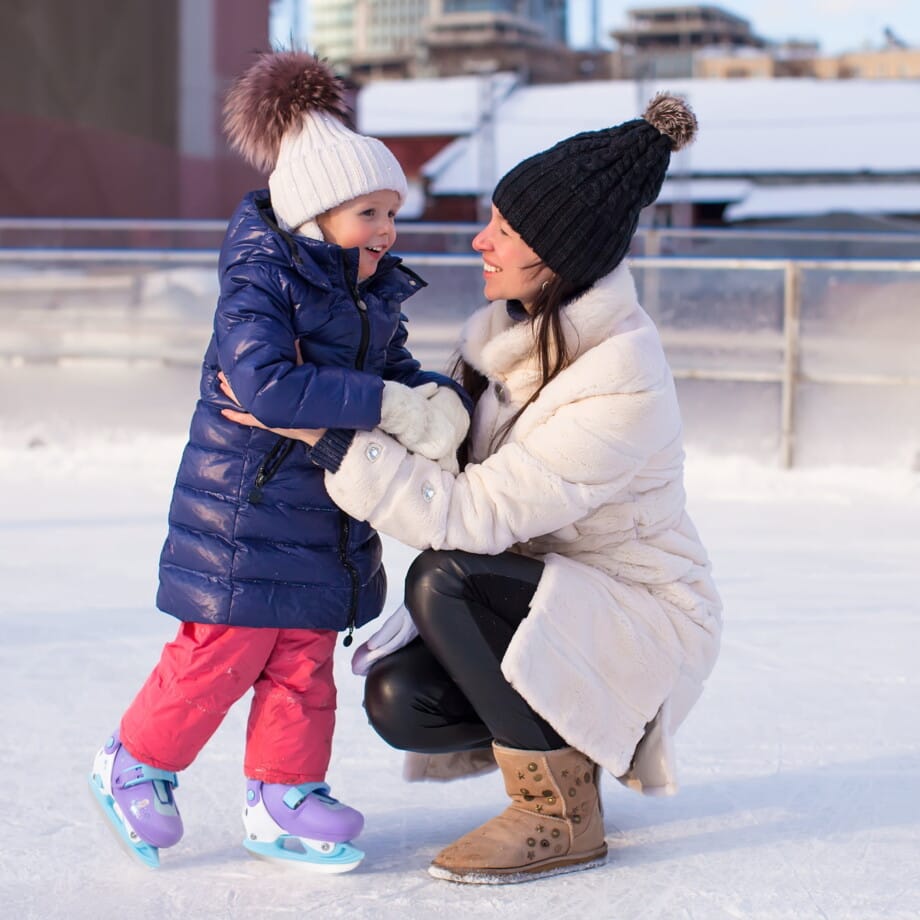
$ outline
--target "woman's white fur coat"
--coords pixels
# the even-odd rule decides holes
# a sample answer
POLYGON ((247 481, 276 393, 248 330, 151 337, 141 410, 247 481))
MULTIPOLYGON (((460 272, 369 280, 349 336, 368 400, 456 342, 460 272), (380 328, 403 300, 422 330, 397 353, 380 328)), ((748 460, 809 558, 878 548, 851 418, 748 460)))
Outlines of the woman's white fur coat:
MULTIPOLYGON (((673 382, 655 326, 639 305, 629 268, 622 264, 564 310, 565 335, 573 360, 524 412, 498 450, 489 449, 493 436, 530 396, 540 381, 531 323, 511 321, 504 300, 483 307, 466 322, 462 344, 464 359, 489 378, 490 386, 478 402, 473 421, 473 462, 457 477, 403 447, 381 431, 358 432, 337 473, 325 476, 329 494, 344 511, 408 545, 494 554, 510 549, 545 561, 545 570, 531 605, 502 662, 502 671, 514 687, 565 739, 631 787, 649 793, 675 790, 672 735, 700 694, 718 653, 722 611, 705 550, 685 510, 681 421, 673 382)), ((432 778, 462 771, 463 759, 446 754, 442 765, 434 757, 425 762, 432 778)))

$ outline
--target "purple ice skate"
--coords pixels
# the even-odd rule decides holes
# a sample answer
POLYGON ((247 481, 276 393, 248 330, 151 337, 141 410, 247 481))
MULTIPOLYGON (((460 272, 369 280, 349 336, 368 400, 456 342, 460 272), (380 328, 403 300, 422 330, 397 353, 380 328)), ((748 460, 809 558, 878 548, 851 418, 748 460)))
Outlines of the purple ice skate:
POLYGON ((116 731, 96 755, 90 780, 91 790, 122 841, 128 845, 130 852, 148 866, 157 866, 159 862, 158 849, 175 845, 183 836, 183 824, 172 791, 179 785, 176 774, 141 763, 122 745, 116 731))
POLYGON ((346 872, 356 867, 365 854, 349 842, 363 830, 364 819, 361 813, 331 797, 329 787, 323 783, 309 783, 293 786, 248 780, 243 818, 246 831, 245 847, 257 856, 300 863, 315 871, 330 873, 346 872))

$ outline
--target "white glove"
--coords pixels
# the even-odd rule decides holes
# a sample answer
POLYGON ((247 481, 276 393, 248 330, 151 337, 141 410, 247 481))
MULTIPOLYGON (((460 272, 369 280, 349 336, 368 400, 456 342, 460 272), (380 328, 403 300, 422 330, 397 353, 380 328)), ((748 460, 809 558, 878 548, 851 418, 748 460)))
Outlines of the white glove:
POLYGON ((438 385, 433 381, 415 388, 411 388, 396 381, 386 380, 383 387, 380 428, 397 438, 404 446, 409 447, 404 439, 414 442, 423 437, 428 425, 428 398, 436 392, 438 385))
POLYGON ((434 381, 414 388, 389 380, 384 382, 380 427, 386 432, 394 436, 407 450, 437 461, 455 453, 469 423, 468 415, 458 396, 448 388, 440 388, 434 381), (458 404, 466 418, 460 421, 457 409, 458 404), (450 396, 437 396, 442 389, 450 396))
POLYGON ((367 674, 372 664, 377 660, 405 646, 419 634, 404 603, 398 607, 375 633, 364 643, 357 648, 353 654, 351 666, 354 674, 362 676, 367 674))
POLYGON ((470 423, 470 415, 460 398, 452 388, 445 386, 439 386, 434 394, 429 397, 428 402, 429 409, 435 411, 438 416, 436 424, 432 424, 431 429, 436 435, 429 441, 424 439, 417 443, 413 450, 427 457, 441 461, 446 469, 450 468, 446 463, 456 467, 456 454, 467 433, 470 423))

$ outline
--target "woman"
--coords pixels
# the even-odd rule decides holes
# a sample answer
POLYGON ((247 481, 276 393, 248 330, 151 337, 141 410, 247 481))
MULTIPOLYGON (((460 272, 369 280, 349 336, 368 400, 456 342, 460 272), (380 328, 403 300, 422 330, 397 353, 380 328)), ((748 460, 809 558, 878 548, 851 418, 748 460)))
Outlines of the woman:
MULTIPOLYGON (((718 653, 722 609, 705 551, 685 511, 680 418, 673 382, 655 327, 640 306, 624 259, 642 210, 660 191, 671 153, 696 135, 696 118, 681 99, 659 95, 642 117, 609 129, 576 135, 522 162, 498 182, 491 221, 472 242, 483 257, 485 295, 490 302, 466 322, 461 348, 463 379, 476 401, 466 464, 457 476, 408 451, 382 431, 286 431, 312 446, 312 461, 324 467, 329 495, 349 514, 410 545, 425 549, 408 571, 404 604, 411 621, 390 620, 360 653, 376 659, 368 674, 364 701, 372 724, 389 744, 424 755, 411 760, 417 778, 442 778, 499 765, 511 803, 504 812, 441 851, 428 870, 437 877, 472 883, 512 882, 600 865, 606 854, 598 778, 600 766, 634 789, 650 792, 674 791, 672 735, 699 695, 718 653)), ((237 422, 257 424, 251 416, 228 412, 237 422)))

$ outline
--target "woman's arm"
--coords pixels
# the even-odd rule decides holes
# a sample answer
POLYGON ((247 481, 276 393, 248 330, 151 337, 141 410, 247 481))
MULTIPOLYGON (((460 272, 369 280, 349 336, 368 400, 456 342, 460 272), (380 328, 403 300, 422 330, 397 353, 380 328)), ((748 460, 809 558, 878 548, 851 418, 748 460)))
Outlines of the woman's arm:
POLYGON ((677 431, 649 406, 657 397, 650 393, 624 396, 597 396, 562 407, 527 432, 519 441, 505 444, 482 463, 472 464, 456 477, 439 469, 436 464, 410 454, 380 430, 356 433, 351 443, 336 451, 321 440, 313 450, 313 461, 327 468, 326 487, 333 500, 352 517, 370 522, 378 530, 417 548, 454 549, 493 554, 567 526, 621 493, 654 450, 660 449, 677 431))
MULTIPOLYGON (((660 389, 635 393, 594 396, 566 404, 529 428, 519 441, 506 444, 481 463, 468 465, 458 476, 444 471, 435 463, 405 450, 397 441, 379 430, 354 433, 345 439, 329 435, 320 439, 315 431, 281 432, 313 445, 312 460, 327 470, 325 481, 330 497, 347 513, 416 548, 458 549, 479 553, 494 554, 569 525, 620 494, 651 455, 679 436, 679 419, 660 389)), ((252 424, 243 414, 224 412, 230 417, 245 424, 252 424)))

